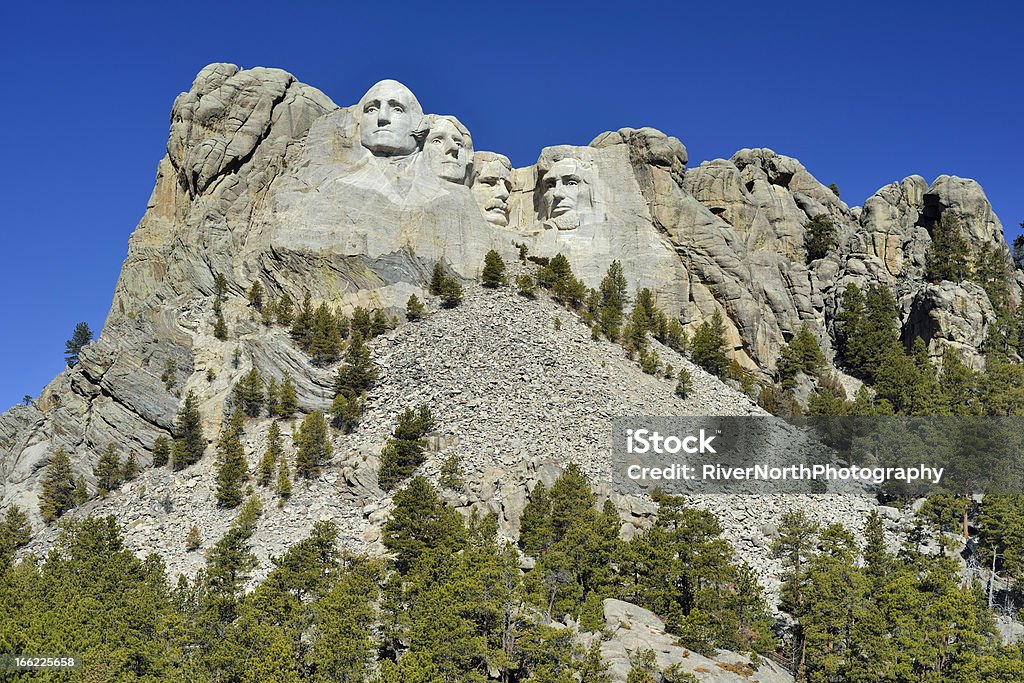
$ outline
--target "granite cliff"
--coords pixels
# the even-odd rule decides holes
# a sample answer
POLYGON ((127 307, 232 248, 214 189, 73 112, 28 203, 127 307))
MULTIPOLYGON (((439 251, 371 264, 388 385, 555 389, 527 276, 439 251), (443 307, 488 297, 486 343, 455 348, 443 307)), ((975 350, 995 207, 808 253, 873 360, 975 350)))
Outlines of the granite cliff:
MULTIPOLYGON (((772 376, 780 348, 807 323, 831 361, 838 296, 848 284, 886 283, 898 296, 904 332, 922 336, 935 359, 950 345, 980 364, 978 349, 995 314, 984 290, 970 283, 927 283, 923 275, 931 228, 947 214, 959 218, 975 252, 992 246, 1009 261, 1001 225, 977 182, 946 175, 930 183, 916 175, 884 186, 860 207, 849 207, 794 159, 766 149, 750 149, 691 168, 682 142, 649 127, 605 132, 584 147, 545 147, 535 165, 515 169, 501 154, 473 150, 471 133, 455 117, 424 114, 411 91, 392 80, 377 84, 355 105, 340 108, 325 95, 281 70, 212 64, 174 101, 168 142, 144 216, 135 229, 102 335, 34 401, 0 416, 0 508, 15 503, 30 513, 41 550, 54 533, 43 528, 37 505, 42 470, 55 448, 64 447, 89 484, 101 450, 112 442, 147 467, 155 439, 170 434, 184 391, 197 393, 207 438, 217 438, 233 384, 253 366, 266 377, 293 377, 303 411, 328 408, 333 369, 313 367, 280 330, 263 327, 245 295, 257 281, 270 297, 400 311, 411 294, 427 300, 426 283, 436 262, 468 282, 479 277, 484 255, 492 248, 514 263, 519 243, 543 258, 563 253, 585 285, 596 286, 613 260, 622 262, 630 289, 649 287, 660 306, 692 330, 718 310, 724 315, 731 357, 762 379, 772 376), (809 262, 804 245, 805 225, 823 214, 837 227, 838 249, 809 262), (213 336, 214 277, 224 274, 229 288, 222 308, 231 334, 226 342, 213 336)), ((309 511, 347 520, 352 545, 374 549, 388 502, 375 483, 376 456, 397 412, 408 403, 458 396, 463 413, 441 416, 442 429, 427 471, 435 475, 440 456, 457 448, 470 464, 471 491, 458 504, 496 506, 507 529, 514 529, 527 487, 571 460, 583 461, 594 476, 608 472, 602 422, 623 408, 650 414, 746 414, 760 410, 745 396, 661 348, 677 367, 691 367, 698 389, 684 402, 626 360, 620 348, 593 342, 582 324, 549 329, 557 308, 503 294, 500 306, 470 286, 465 310, 439 313, 430 325, 397 328, 379 341, 374 352, 386 378, 357 434, 337 436, 333 471, 295 498, 322 506, 309 511), (556 443, 528 438, 554 424, 566 426, 556 443), (505 379, 475 387, 488 374, 505 379), (487 391, 497 398, 483 410, 487 391)), ((88 511, 114 510, 131 525, 129 542, 161 546, 175 570, 194 571, 197 560, 178 549, 179 524, 204 519, 212 536, 229 518, 216 512, 210 495, 212 447, 201 465, 181 477, 155 471, 111 499, 87 503, 88 511)), ((741 534, 777 518, 778 510, 724 505, 725 515, 745 512, 733 527, 734 543, 754 559, 765 540, 741 534)), ((283 512, 264 530, 265 558, 302 533, 308 520, 283 512)), ((641 500, 616 501, 641 525, 654 509, 641 500)), ((859 503, 823 511, 859 525, 859 503)), ((248 446, 257 454, 267 424, 261 422, 248 446)), ((1023 279, 1017 273, 1009 298, 1019 303, 1023 279)))

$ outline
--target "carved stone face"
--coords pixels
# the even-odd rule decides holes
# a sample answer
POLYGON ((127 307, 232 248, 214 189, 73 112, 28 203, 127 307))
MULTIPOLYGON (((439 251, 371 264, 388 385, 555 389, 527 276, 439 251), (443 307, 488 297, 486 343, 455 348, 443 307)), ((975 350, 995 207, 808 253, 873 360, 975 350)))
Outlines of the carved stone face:
POLYGON ((543 177, 543 194, 548 218, 555 218, 576 210, 578 205, 580 188, 584 181, 580 174, 577 162, 571 159, 564 159, 554 163, 543 177))
POLYGON ((371 87, 361 100, 358 106, 361 144, 376 156, 405 156, 417 150, 417 143, 413 135, 422 117, 422 108, 410 90, 402 84, 393 80, 383 80, 371 87))
POLYGON ((438 117, 432 121, 424 143, 424 151, 428 164, 441 179, 460 184, 464 182, 472 151, 472 145, 469 136, 449 117, 438 117))
POLYGON ((471 190, 487 221, 492 224, 503 227, 508 226, 509 207, 507 201, 511 191, 510 165, 505 157, 495 154, 480 152, 474 158, 474 178, 471 190))

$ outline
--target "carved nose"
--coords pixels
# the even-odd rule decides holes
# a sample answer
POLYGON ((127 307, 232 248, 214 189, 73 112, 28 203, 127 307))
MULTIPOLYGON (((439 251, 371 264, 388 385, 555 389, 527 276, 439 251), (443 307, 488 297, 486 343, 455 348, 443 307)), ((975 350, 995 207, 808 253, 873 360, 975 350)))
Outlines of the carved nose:
POLYGON ((390 113, 387 108, 382 106, 378 111, 377 121, 379 125, 384 125, 390 123, 390 113))
POLYGON ((459 155, 459 149, 456 145, 449 143, 445 150, 445 154, 452 157, 457 159, 459 155))
POLYGON ((509 193, 508 189, 504 183, 499 182, 497 185, 496 197, 503 200, 509 198, 509 193))

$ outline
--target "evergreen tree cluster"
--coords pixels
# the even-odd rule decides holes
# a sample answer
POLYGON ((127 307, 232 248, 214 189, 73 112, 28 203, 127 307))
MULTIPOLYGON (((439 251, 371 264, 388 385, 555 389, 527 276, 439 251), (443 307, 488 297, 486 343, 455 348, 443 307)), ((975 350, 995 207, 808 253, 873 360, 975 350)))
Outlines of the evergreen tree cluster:
POLYGON ((463 296, 463 289, 457 278, 447 274, 441 262, 439 260, 435 265, 429 285, 429 291, 431 295, 440 296, 442 307, 451 309, 457 306, 461 303, 463 296))
POLYGON ((358 424, 364 409, 366 395, 374 385, 379 377, 379 371, 371 356, 370 349, 365 345, 361 334, 357 333, 352 338, 345 352, 344 362, 337 372, 334 383, 334 396, 331 407, 332 423, 347 434, 353 431, 358 424))
POLYGON ((115 446, 112 442, 104 449, 93 470, 93 474, 96 479, 96 493, 101 497, 116 489, 126 481, 130 481, 138 475, 140 468, 134 453, 129 453, 128 457, 122 462, 115 446))
POLYGON ((810 376, 815 376, 824 367, 825 359, 817 340, 809 327, 805 324, 791 341, 781 349, 779 358, 777 362, 777 371, 781 385, 785 389, 791 389, 795 384, 795 378, 800 373, 810 376))
POLYGON ((259 371, 254 367, 237 382, 233 390, 233 397, 235 405, 240 408, 247 417, 260 417, 266 409, 267 416, 285 419, 290 419, 299 410, 297 389, 290 375, 286 375, 279 384, 273 376, 265 380, 259 371))
POLYGON ((785 514, 774 549, 784 564, 783 606, 797 621, 786 649, 799 681, 1011 681, 1024 675, 1024 650, 1019 646, 1002 647, 979 584, 964 585, 957 564, 945 556, 924 556, 912 541, 895 555, 886 550, 882 520, 875 512, 867 522, 865 547, 858 547, 852 534, 838 524, 822 529, 800 511, 785 514))
POLYGON ((386 491, 390 490, 407 478, 424 462, 426 446, 425 435, 433 429, 435 425, 432 414, 428 406, 422 405, 416 410, 407 407, 398 417, 396 426, 392 435, 385 444, 381 454, 381 462, 379 476, 379 485, 386 491))
MULTIPOLYGON (((274 558, 271 572, 251 592, 243 590, 256 566, 252 538, 261 513, 258 498, 247 499, 225 535, 208 546, 204 569, 174 584, 156 555, 140 560, 126 548, 113 517, 68 521, 45 561, 12 562, 12 537, 27 539, 24 516, 9 511, 0 524, 0 647, 11 652, 73 651, 82 655, 89 680, 370 681, 381 683, 502 680, 511 683, 610 682, 597 640, 588 648, 580 646, 572 630, 551 625, 549 617, 577 619, 582 630, 603 628, 602 598, 619 596, 661 614, 681 645, 706 653, 718 648, 772 652, 778 648, 760 590, 750 571, 735 561, 712 514, 687 507, 680 498, 660 495, 656 523, 626 543, 618 536, 619 519, 610 503, 601 506, 580 469, 571 466, 549 489, 538 485, 522 518, 521 548, 537 560, 524 574, 515 547, 498 539, 495 516, 464 520, 423 477, 414 477, 394 495, 394 509, 381 534, 391 562, 351 557, 339 552, 339 530, 329 521, 316 522, 309 536, 274 558)), ((954 560, 922 554, 913 539, 897 554, 888 551, 880 516, 869 518, 862 548, 842 526, 823 528, 800 511, 785 514, 773 550, 784 566, 783 605, 795 619, 780 647, 801 681, 1018 681, 1024 676, 1024 648, 1001 645, 980 586, 963 584, 954 560)), ((983 522, 983 553, 1017 543, 1021 517, 1014 499, 994 499, 983 522)), ((687 681, 675 667, 659 671, 651 652, 633 652, 629 681, 687 681)), ((1019 571, 1020 558, 1000 558, 999 571, 1019 571)), ((194 550, 203 543, 200 533, 189 533, 194 550)))
POLYGON ((824 257, 837 246, 837 230, 834 224, 827 214, 820 214, 810 219, 805 225, 805 246, 807 254, 807 261, 810 262, 824 257))
POLYGON ((290 334, 297 346, 310 356, 313 363, 320 366, 330 365, 338 361, 345 346, 345 340, 359 336, 364 341, 369 341, 390 329, 393 323, 381 309, 369 310, 359 305, 355 308, 350 319, 339 309, 332 310, 325 302, 313 309, 311 298, 308 293, 292 319, 290 334))

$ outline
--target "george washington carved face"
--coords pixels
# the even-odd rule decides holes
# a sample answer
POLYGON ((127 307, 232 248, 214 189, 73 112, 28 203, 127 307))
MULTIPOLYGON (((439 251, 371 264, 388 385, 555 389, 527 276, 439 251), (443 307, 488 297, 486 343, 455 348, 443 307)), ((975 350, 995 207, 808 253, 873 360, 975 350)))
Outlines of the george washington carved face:
POLYGON ((418 145, 413 133, 419 126, 422 116, 422 108, 411 91, 405 85, 393 80, 383 80, 371 87, 363 97, 358 106, 358 114, 361 144, 376 156, 403 156, 416 152, 418 145))
POLYGON ((508 225, 509 219, 508 199, 511 191, 511 163, 505 156, 491 152, 478 152, 474 155, 473 166, 473 179, 471 190, 486 220, 493 225, 504 227, 508 225))

